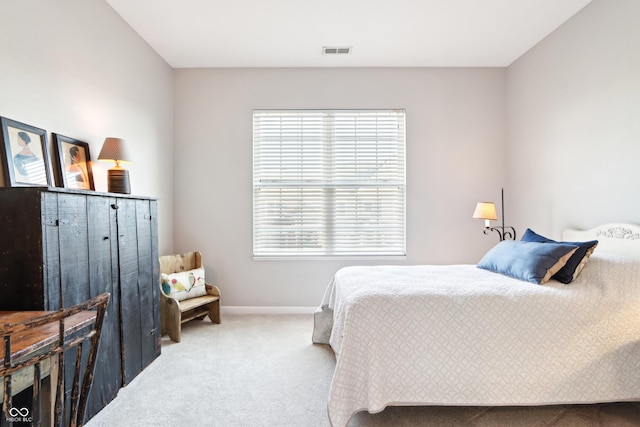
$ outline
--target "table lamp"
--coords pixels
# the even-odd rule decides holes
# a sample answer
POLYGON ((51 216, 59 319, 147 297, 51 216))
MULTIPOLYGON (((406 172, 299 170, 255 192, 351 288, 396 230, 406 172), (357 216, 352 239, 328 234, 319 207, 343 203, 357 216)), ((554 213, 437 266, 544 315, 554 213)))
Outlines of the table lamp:
POLYGON ((132 163, 130 155, 126 148, 125 140, 108 136, 105 140, 97 160, 115 162, 115 166, 108 170, 108 192, 127 194, 131 194, 130 186, 129 171, 123 168, 119 163, 132 163))

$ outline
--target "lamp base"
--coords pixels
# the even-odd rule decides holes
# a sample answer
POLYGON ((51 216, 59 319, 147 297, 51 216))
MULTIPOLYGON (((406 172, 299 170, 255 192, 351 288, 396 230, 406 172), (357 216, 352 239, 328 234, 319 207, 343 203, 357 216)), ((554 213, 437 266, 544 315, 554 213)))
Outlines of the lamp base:
POLYGON ((113 168, 108 170, 108 192, 114 193, 129 194, 131 193, 130 186, 129 171, 125 169, 121 168, 113 168))

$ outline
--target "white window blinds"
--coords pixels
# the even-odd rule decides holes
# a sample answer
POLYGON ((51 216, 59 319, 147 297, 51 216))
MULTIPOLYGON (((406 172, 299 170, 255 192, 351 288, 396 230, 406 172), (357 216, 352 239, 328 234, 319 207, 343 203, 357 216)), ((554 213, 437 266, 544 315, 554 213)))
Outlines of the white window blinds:
POLYGON ((286 256, 335 256, 370 255, 405 256, 405 110, 256 110, 253 114, 253 257, 286 256))

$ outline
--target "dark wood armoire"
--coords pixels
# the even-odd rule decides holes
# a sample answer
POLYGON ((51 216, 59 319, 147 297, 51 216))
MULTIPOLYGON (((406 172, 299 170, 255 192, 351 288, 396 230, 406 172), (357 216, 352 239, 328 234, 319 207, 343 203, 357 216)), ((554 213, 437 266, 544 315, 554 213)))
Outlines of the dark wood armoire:
POLYGON ((111 296, 102 332, 93 385, 87 407, 87 419, 92 417, 115 397, 119 389, 128 383, 160 354, 159 284, 159 270, 157 236, 157 200, 152 198, 77 190, 37 187, 0 188, 0 310, 55 310, 77 304, 103 292, 109 292, 111 296))

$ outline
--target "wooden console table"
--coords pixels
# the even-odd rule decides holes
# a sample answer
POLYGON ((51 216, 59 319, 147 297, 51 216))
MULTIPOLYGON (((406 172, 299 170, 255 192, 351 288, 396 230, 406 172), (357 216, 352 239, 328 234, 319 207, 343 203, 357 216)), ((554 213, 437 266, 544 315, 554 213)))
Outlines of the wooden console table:
MULTIPOLYGON (((33 356, 47 352, 59 339, 59 322, 54 322, 29 329, 19 335, 13 335, 11 342, 11 360, 14 365, 33 356)), ((42 363, 41 370, 42 388, 43 392, 40 406, 44 424, 48 425, 49 421, 53 419, 55 400, 55 387, 58 373, 56 356, 42 363)), ((0 338, 2 335, 3 325, 7 325, 24 322, 54 312, 50 311, 0 311, 0 338)), ((96 320, 96 311, 84 311, 73 315, 65 320, 65 337, 90 325, 96 320)), ((12 375, 11 390, 11 395, 14 396, 32 386, 34 381, 33 366, 29 366, 12 375)), ((4 343, 0 347, 0 367, 4 366, 5 352, 4 343)), ((3 385, 3 392, 0 396, 0 403, 4 402, 4 378, 0 375, 0 381, 3 385)), ((23 412, 21 407, 19 416, 28 416, 23 412)))

